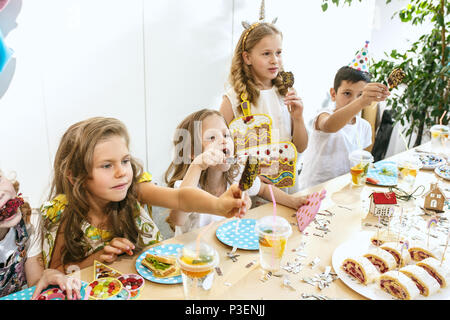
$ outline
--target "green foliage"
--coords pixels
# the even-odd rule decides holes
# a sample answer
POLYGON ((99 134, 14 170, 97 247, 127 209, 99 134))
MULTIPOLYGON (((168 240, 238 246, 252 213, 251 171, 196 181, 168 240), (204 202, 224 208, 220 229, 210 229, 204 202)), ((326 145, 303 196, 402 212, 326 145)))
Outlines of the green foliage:
MULTIPOLYGON (((449 45, 450 41, 448 15, 450 11, 450 4, 445 0, 410 0, 408 6, 393 14, 403 22, 417 25, 428 21, 432 24, 433 28, 429 34, 422 35, 406 52, 401 53, 394 49, 389 54, 385 52, 386 58, 377 62, 373 62, 370 68, 373 77, 373 81, 387 83, 387 79, 393 68, 402 68, 406 74, 404 81, 406 88, 393 89, 386 105, 391 107, 395 121, 408 126, 405 134, 411 138, 412 132, 417 132, 418 136, 415 142, 415 146, 420 144, 424 129, 437 123, 444 112, 449 110, 448 96, 450 89, 450 68, 449 55, 450 49, 449 45)), ((351 5, 353 0, 332 0, 330 1, 337 6, 341 3, 351 5)), ((322 0, 322 11, 328 10, 329 0, 322 0)), ((442 123, 447 124, 450 118, 448 111, 442 123)), ((386 0, 386 4, 392 1, 386 0)), ((360 2, 365 0, 354 0, 360 2)))

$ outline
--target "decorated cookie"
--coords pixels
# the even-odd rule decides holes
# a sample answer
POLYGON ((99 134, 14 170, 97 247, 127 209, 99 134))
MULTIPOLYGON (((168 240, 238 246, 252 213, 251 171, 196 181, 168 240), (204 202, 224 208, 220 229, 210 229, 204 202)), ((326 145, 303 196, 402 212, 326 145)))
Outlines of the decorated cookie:
POLYGON ((279 71, 283 81, 283 83, 287 88, 292 88, 294 84, 294 76, 292 72, 279 71))
POLYGON ((395 68, 390 74, 388 78, 388 84, 390 89, 396 88, 403 80, 404 79, 406 75, 404 71, 403 70, 399 68, 395 68))
POLYGON ((246 191, 247 190, 252 186, 255 179, 258 174, 259 170, 259 161, 257 157, 252 156, 248 156, 246 162, 241 178, 239 182, 239 187, 242 191, 246 191))

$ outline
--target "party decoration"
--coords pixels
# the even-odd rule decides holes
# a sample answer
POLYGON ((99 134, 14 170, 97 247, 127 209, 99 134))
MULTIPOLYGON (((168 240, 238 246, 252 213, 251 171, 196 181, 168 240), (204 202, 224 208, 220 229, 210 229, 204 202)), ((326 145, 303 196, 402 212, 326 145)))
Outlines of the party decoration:
POLYGON ((396 196, 394 192, 382 193, 384 192, 373 192, 370 196, 371 200, 369 209, 369 213, 377 217, 381 216, 382 217, 388 217, 392 216, 393 210, 397 202, 396 196))
POLYGON ((357 52, 354 59, 347 65, 352 68, 360 71, 369 72, 368 63, 369 59, 368 48, 369 41, 366 41, 364 47, 357 52))
POLYGON ((314 220, 316 215, 319 210, 322 201, 326 195, 326 191, 324 188, 320 193, 316 192, 308 196, 307 201, 308 199, 308 204, 303 206, 299 208, 296 214, 297 221, 299 230, 303 232, 308 225, 314 220))
POLYGON ((243 191, 245 191, 251 188, 255 179, 258 174, 259 165, 259 161, 256 157, 250 156, 248 156, 246 162, 241 178, 239 182, 239 188, 243 191))

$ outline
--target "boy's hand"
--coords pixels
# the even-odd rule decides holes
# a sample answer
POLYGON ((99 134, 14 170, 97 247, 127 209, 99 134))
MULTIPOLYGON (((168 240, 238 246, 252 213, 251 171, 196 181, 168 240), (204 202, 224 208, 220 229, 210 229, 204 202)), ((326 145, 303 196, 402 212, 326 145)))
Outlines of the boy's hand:
POLYGON ((32 296, 32 300, 35 300, 40 293, 50 285, 57 285, 62 289, 60 290, 66 291, 66 295, 68 300, 77 300, 81 299, 80 288, 81 290, 81 283, 80 279, 64 275, 63 273, 55 269, 46 269, 43 274, 39 281, 36 285, 36 288, 32 296))
POLYGON ((135 248, 134 244, 126 238, 115 238, 101 250, 99 258, 100 262, 105 262, 110 263, 114 262, 117 258, 117 256, 123 253, 127 253, 129 255, 133 255, 133 251, 135 248))
POLYGON ((365 105, 370 105, 372 102, 377 101, 377 102, 384 101, 390 94, 390 93, 387 86, 381 83, 368 83, 363 89, 362 94, 359 98, 363 101, 365 105))
POLYGON ((205 170, 210 167, 214 167, 216 165, 225 163, 226 158, 224 152, 215 148, 211 147, 204 152, 200 154, 194 159, 192 163, 199 166, 202 171, 205 170))
POLYGON ((219 197, 221 212, 222 210, 222 215, 228 218, 236 216, 237 217, 242 217, 246 213, 248 204, 244 196, 244 200, 241 199, 242 195, 242 191, 239 188, 237 184, 233 184, 230 188, 219 197))
POLYGON ((304 106, 303 108, 303 103, 300 97, 298 97, 296 92, 294 89, 290 89, 284 98, 284 101, 287 106, 289 106, 288 109, 291 115, 291 116, 294 120, 298 120, 303 118, 303 112, 304 106))

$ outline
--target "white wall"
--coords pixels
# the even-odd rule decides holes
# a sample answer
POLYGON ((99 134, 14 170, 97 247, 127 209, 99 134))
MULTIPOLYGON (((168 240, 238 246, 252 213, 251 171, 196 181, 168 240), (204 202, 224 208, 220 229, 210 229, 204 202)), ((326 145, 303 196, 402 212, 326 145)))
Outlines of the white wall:
MULTIPOLYGON (((241 21, 255 22, 258 18, 260 0, 54 0, 11 0, 10 7, 0 13, 0 28, 18 23, 5 37, 8 46, 14 49, 16 62, 14 75, 0 101, 0 166, 5 172, 16 170, 23 194, 29 196, 32 206, 38 206, 47 195, 53 159, 60 137, 70 124, 88 117, 99 115, 119 118, 128 126, 132 140, 132 151, 160 183, 171 158, 171 140, 176 126, 187 114, 204 107, 218 109, 225 89, 232 53, 242 30, 241 21)), ((372 0, 341 7, 330 6, 327 12, 321 12, 320 1, 266 0, 266 21, 278 17, 277 25, 284 34, 284 68, 294 72, 296 81, 295 87, 305 102, 305 117, 308 122, 326 100, 337 69, 350 61, 367 39, 371 41, 369 49, 377 58, 383 52, 404 43, 405 35, 412 35, 411 30, 388 18, 399 4, 405 4, 407 0, 397 0, 386 6, 384 0, 372 0)))

